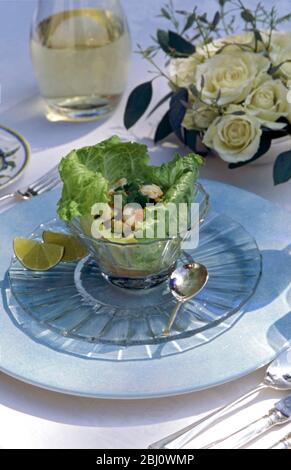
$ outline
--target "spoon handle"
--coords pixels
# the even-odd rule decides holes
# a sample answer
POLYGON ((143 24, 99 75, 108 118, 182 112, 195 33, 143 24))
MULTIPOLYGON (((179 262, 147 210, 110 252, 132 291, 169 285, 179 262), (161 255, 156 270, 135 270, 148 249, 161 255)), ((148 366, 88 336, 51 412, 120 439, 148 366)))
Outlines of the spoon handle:
POLYGON ((173 310, 170 316, 167 324, 162 333, 162 336, 168 336, 171 330, 173 324, 175 320, 179 310, 183 302, 179 301, 178 301, 173 310))
POLYGON ((207 428, 219 418, 230 411, 235 406, 249 397, 263 389, 268 387, 263 383, 258 386, 240 397, 234 401, 225 405, 221 407, 217 410, 208 414, 200 420, 195 422, 172 434, 154 443, 149 446, 150 449, 180 449, 207 428))

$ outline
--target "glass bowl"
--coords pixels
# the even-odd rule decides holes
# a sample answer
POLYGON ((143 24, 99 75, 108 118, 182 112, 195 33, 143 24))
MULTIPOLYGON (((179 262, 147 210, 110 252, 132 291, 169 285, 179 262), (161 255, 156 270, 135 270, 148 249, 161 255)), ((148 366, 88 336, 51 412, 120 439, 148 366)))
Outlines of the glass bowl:
MULTIPOLYGON (((177 260, 181 253, 181 247, 182 243, 190 233, 188 232, 183 236, 142 240, 131 243, 120 242, 111 240, 94 238, 88 235, 89 230, 84 227, 84 225, 80 219, 75 219, 68 223, 70 231, 88 248, 90 254, 96 261, 102 274, 106 280, 119 287, 135 289, 142 289, 152 287, 164 281, 168 278, 175 268, 177 260)), ((193 202, 199 205, 199 224, 203 222, 209 207, 209 196, 201 185, 197 183, 195 186, 195 196, 193 202)))

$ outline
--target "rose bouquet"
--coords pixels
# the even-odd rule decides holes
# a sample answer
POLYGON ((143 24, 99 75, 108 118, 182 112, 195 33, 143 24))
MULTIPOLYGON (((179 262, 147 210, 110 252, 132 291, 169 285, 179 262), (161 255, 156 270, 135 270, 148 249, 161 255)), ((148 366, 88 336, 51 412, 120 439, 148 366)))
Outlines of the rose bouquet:
MULTIPOLYGON (((267 11, 260 2, 252 12, 239 0, 218 0, 218 9, 213 18, 209 19, 206 13, 199 13, 197 7, 190 12, 175 9, 172 1, 161 9, 161 16, 172 23, 172 29, 156 31, 155 44, 143 50, 140 45, 138 51, 154 67, 156 74, 152 79, 138 86, 131 92, 125 109, 124 122, 126 128, 130 128, 144 114, 151 102, 153 93, 153 80, 159 77, 168 80, 170 91, 151 110, 150 115, 165 103, 169 103, 167 111, 157 126, 154 138, 155 142, 161 141, 173 133, 194 151, 207 155, 210 151, 228 163, 230 168, 237 168, 262 157, 270 148, 274 139, 291 135, 291 80, 291 33, 276 31, 280 25, 291 19, 291 14, 280 16, 276 8, 267 11), (168 57, 166 68, 162 69, 156 61, 156 56, 161 49, 168 57), (243 23, 243 32, 238 35, 233 35, 238 17, 243 23)), ((291 150, 278 155, 274 167, 274 181, 277 185, 291 178, 291 150)))

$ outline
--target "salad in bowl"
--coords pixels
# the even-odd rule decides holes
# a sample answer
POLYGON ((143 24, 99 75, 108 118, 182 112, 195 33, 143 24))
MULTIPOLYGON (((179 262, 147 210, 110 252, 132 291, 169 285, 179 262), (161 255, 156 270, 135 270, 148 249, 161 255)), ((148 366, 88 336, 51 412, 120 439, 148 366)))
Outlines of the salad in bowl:
POLYGON ((166 279, 174 269, 181 250, 181 243, 189 232, 191 224, 191 206, 194 201, 200 203, 200 213, 198 221, 204 218, 208 207, 208 197, 203 188, 196 182, 202 161, 200 156, 193 153, 183 157, 177 153, 170 162, 157 166, 149 165, 150 159, 147 146, 139 143, 121 141, 116 135, 95 145, 71 151, 60 163, 59 170, 63 185, 62 195, 58 205, 58 216, 66 222, 73 233, 86 247, 99 266, 104 277, 112 283, 121 287, 136 288, 152 287, 166 279))

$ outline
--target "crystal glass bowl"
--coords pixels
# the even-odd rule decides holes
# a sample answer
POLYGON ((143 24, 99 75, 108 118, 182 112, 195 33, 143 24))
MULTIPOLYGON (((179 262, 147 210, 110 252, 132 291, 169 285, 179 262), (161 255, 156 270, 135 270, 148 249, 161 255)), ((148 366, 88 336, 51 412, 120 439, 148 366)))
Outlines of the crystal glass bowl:
MULTIPOLYGON (((103 276, 111 283, 120 287, 138 289, 148 288, 160 283, 167 279, 175 268, 176 263, 181 253, 181 245, 187 234, 183 237, 179 236, 162 239, 161 238, 136 241, 135 243, 128 243, 120 242, 104 239, 97 239, 88 235, 89 230, 84 228, 84 224, 78 219, 75 219, 68 224, 71 231, 87 248, 90 254, 96 261, 100 269, 103 276)), ((196 184, 194 202, 199 204, 199 223, 202 223, 207 213, 209 206, 209 196, 200 184, 196 184)))

